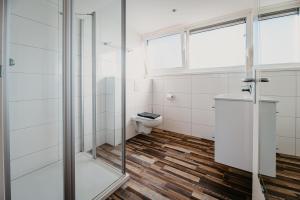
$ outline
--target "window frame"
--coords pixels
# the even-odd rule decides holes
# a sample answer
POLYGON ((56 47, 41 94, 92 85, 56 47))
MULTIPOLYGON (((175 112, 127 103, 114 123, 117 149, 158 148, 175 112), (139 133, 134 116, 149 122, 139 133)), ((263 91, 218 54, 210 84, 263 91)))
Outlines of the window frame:
POLYGON ((247 34, 248 36, 248 27, 247 22, 248 24, 249 17, 245 15, 245 16, 235 18, 222 21, 216 23, 212 23, 205 26, 197 26, 189 29, 187 37, 188 37, 187 50, 188 54, 187 55, 187 67, 191 72, 194 71, 208 70, 213 69, 211 70, 224 69, 222 70, 228 69, 232 69, 241 67, 246 66, 248 65, 247 61, 247 57, 248 41, 247 34), (206 67, 192 68, 190 64, 190 45, 189 47, 190 42, 190 38, 193 33, 195 34, 199 33, 212 31, 237 25, 239 25, 240 24, 245 24, 245 32, 246 36, 245 37, 245 64, 243 65, 224 66, 214 67, 206 67))
MULTIPOLYGON (((190 24, 185 26, 181 26, 165 29, 151 33, 143 35, 142 38, 144 46, 145 54, 145 66, 146 76, 153 77, 157 76, 180 75, 198 74, 207 73, 215 73, 238 72, 250 72, 256 69, 275 69, 287 68, 292 69, 300 67, 300 63, 292 63, 294 62, 286 63, 262 64, 258 64, 254 57, 257 52, 254 52, 254 47, 255 34, 254 32, 256 20, 259 19, 254 17, 257 11, 250 9, 242 11, 234 13, 216 18, 203 21, 199 23, 190 24), (190 68, 189 54, 190 31, 194 29, 209 26, 215 24, 223 23, 234 20, 238 19, 241 18, 246 18, 246 64, 241 66, 230 66, 210 68, 196 68, 194 69, 190 68), (149 70, 148 64, 147 53, 147 49, 146 40, 153 39, 169 35, 175 34, 180 33, 184 35, 182 49, 183 62, 183 66, 179 68, 174 68, 155 70, 149 70), (288 65, 288 67, 284 66, 288 65)), ((270 13, 281 12, 285 10, 293 9, 298 8, 300 12, 300 3, 289 2, 280 5, 272 6, 266 6, 261 8, 259 12, 260 15, 270 13)))
POLYGON ((176 31, 174 32, 170 32, 162 34, 160 34, 148 37, 147 39, 144 39, 145 53, 146 61, 145 66, 146 64, 146 71, 151 73, 164 72, 164 71, 167 72, 171 70, 179 71, 185 68, 186 68, 186 35, 185 31, 176 31), (172 36, 173 35, 180 35, 181 45, 181 56, 182 62, 180 67, 167 68, 158 68, 154 69, 149 66, 149 61, 148 44, 150 40, 153 40, 162 38, 170 36, 172 36))
MULTIPOLYGON (((260 30, 260 21, 270 20, 278 18, 290 16, 294 15, 298 15, 300 22, 300 4, 291 4, 293 5, 283 7, 275 8, 266 8, 258 15, 258 19, 257 19, 259 28, 260 30)), ((257 64, 253 67, 256 69, 264 68, 264 69, 268 68, 266 69, 276 68, 274 69, 287 68, 284 66, 287 66, 285 65, 297 67, 296 66, 300 67, 300 61, 298 62, 270 63, 261 63, 262 58, 261 49, 262 48, 258 48, 258 53, 257 64)), ((260 47, 260 42, 258 44, 260 47)), ((259 39, 260 41, 260 37, 259 35, 259 39)), ((300 37, 299 35, 299 39, 300 41, 300 37)))

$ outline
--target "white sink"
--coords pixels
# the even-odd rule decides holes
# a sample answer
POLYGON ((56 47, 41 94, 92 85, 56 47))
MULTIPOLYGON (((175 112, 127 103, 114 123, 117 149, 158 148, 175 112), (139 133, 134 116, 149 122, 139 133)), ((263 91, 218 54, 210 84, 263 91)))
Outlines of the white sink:
MULTIPOLYGON (((215 96, 215 100, 219 100, 223 99, 223 100, 240 101, 247 101, 252 102, 253 100, 253 96, 249 95, 251 94, 222 94, 215 96)), ((278 102, 278 101, 272 98, 268 97, 260 97, 259 101, 264 102, 274 102, 274 103, 278 102)))

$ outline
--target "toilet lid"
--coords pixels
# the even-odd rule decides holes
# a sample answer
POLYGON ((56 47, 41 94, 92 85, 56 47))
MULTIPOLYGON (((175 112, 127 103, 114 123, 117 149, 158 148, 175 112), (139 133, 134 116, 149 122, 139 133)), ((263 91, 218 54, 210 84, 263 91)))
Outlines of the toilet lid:
POLYGON ((162 119, 162 116, 157 117, 156 119, 152 119, 144 117, 143 117, 136 115, 135 119, 136 117, 136 120, 142 120, 146 121, 144 120, 151 121, 158 121, 162 119))

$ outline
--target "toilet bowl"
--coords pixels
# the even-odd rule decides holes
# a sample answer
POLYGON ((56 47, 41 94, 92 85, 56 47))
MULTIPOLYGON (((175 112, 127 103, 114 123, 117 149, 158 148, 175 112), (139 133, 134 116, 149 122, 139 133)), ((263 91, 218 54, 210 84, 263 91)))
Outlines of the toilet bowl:
POLYGON ((135 128, 138 133, 143 133, 147 134, 151 133, 152 129, 153 128, 159 126, 162 122, 162 116, 160 116, 154 119, 152 119, 136 115, 132 117, 132 121, 134 122, 135 128))

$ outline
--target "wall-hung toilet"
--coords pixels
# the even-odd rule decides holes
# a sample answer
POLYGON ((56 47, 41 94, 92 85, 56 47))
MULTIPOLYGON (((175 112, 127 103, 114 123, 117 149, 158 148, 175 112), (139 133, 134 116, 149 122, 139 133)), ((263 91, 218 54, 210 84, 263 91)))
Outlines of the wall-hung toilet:
MULTIPOLYGON (((143 133, 147 134, 151 133, 152 129, 160 125, 161 124, 163 119, 162 116, 158 116, 155 118, 151 118, 143 116, 139 116, 139 114, 136 115, 132 117, 132 121, 134 122, 135 128, 138 133, 143 133)), ((152 113, 147 113, 150 114, 152 113)))

